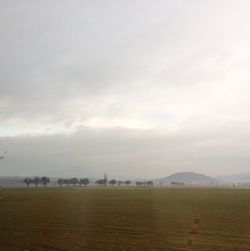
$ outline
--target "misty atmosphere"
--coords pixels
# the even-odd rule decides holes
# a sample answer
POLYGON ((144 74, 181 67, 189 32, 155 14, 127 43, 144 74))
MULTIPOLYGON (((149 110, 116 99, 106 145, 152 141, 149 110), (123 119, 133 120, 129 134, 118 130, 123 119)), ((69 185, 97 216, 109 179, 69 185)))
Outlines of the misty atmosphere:
POLYGON ((0 0, 0 7, 0 224, 0 251, 108 251, 113 250, 140 251, 177 250, 250 251, 250 91, 250 1, 220 0, 216 1, 194 0, 103 0, 52 0, 0 0))
POLYGON ((245 173, 249 172, 249 91, 249 42, 250 38, 248 1, 199 1, 103 1, 31 1, 1 1, 1 36, 0 45, 1 55, 0 130, 2 150, 9 149, 9 157, 1 166, 1 175, 47 175, 51 176, 72 175, 102 176, 104 172, 123 178, 141 177, 150 178, 164 177, 178 171, 195 171, 213 176, 229 174, 245 173))

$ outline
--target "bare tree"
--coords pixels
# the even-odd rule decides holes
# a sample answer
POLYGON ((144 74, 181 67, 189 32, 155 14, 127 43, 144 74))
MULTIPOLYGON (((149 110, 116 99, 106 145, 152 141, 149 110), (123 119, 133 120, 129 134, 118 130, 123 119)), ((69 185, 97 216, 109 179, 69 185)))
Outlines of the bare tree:
POLYGON ((34 183, 36 187, 41 183, 41 179, 39 177, 35 176, 32 180, 32 183, 34 183))
POLYGON ((138 181, 136 183, 137 186, 145 186, 146 184, 146 182, 138 181))
POLYGON ((62 178, 60 178, 57 180, 57 184, 61 186, 65 183, 64 182, 62 178))
POLYGON ((95 183, 99 185, 97 186, 102 185, 106 185, 106 181, 104 179, 100 179, 95 182, 95 183))
POLYGON ((28 188, 31 183, 32 183, 32 179, 30 178, 26 178, 23 180, 23 184, 24 182, 27 186, 28 188))
POLYGON ((77 186, 75 185, 79 184, 79 180, 76 178, 71 178, 69 181, 69 183, 73 185, 73 186, 77 186))
POLYGON ((152 181, 147 181, 146 184, 148 186, 153 186, 154 184, 154 182, 152 181))
POLYGON ((64 183, 67 187, 70 183, 70 180, 68 179, 63 179, 63 185, 64 183))
POLYGON ((117 182, 118 186, 122 186, 120 185, 124 184, 124 182, 120 180, 118 181, 117 182))
POLYGON ((44 176, 42 177, 41 178, 41 183, 45 186, 47 186, 48 183, 50 183, 50 179, 48 177, 44 176))
POLYGON ((82 178, 84 179, 80 179, 79 184, 80 182, 80 186, 81 185, 87 186, 90 182, 88 178, 82 178))
POLYGON ((132 183, 131 182, 130 180, 126 180, 125 183, 126 186, 128 186, 132 183))
POLYGON ((114 186, 117 182, 115 179, 113 179, 109 181, 109 184, 114 186))

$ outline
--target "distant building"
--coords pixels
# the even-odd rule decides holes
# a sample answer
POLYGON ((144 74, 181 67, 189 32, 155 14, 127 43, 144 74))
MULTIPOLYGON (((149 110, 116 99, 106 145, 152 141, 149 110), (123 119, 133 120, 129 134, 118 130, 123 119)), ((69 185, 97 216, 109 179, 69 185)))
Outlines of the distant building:
POLYGON ((106 173, 104 175, 104 185, 107 185, 108 183, 108 177, 106 173))

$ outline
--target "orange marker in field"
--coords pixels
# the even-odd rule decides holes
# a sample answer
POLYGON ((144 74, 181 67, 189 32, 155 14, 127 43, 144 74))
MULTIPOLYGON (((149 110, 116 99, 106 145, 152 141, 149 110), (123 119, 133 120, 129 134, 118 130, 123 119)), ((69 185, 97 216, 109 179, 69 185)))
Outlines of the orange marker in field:
POLYGON ((191 230, 188 236, 187 250, 186 248, 187 251, 192 251, 192 245, 195 238, 195 233, 196 235, 199 225, 199 224, 202 218, 202 214, 200 213, 198 213, 192 225, 191 230))

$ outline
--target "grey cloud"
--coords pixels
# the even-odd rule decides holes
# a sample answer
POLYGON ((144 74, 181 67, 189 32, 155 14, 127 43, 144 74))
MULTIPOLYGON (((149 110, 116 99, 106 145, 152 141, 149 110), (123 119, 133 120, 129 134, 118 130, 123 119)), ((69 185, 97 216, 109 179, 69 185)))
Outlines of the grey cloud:
POLYGON ((249 108, 249 78, 248 69, 250 54, 249 46, 250 32, 249 1, 242 1, 238 4, 233 1, 150 1, 53 1, 13 1, 0 2, 0 124, 0 132, 7 134, 28 134, 12 138, 1 138, 12 150, 3 173, 12 174, 46 173, 57 176, 61 169, 63 174, 69 175, 73 169, 77 174, 99 175, 107 169, 117 175, 126 176, 127 169, 135 171, 130 175, 140 176, 142 172, 145 176, 164 175, 177 169, 195 169, 214 173, 221 166, 231 172, 237 160, 245 171, 248 164, 246 153, 248 146, 243 137, 248 138, 246 126, 250 123, 249 108), (63 131, 72 132, 80 125, 112 128, 99 132, 85 129, 70 135, 63 135, 63 131), (113 130, 113 126, 136 128, 152 128, 152 130, 113 130), (52 136, 44 135, 33 137, 27 135, 38 131, 40 133, 58 133, 52 136))
MULTIPOLYGON (((65 100, 72 99, 77 96, 83 99, 113 91, 119 92, 119 88, 125 85, 134 85, 138 82, 144 82, 145 88, 149 85, 148 80, 159 86, 174 85, 184 82, 187 86, 204 78, 205 70, 194 70, 198 63, 193 60, 193 54, 208 44, 207 26, 213 27, 215 31, 209 31, 215 34, 221 31, 216 22, 211 22, 209 15, 215 5, 199 4, 195 1, 189 4, 179 0, 176 4, 166 1, 162 1, 156 4, 151 1, 143 1, 123 3, 123 2, 110 1, 106 4, 96 1, 92 2, 86 1, 74 1, 70 4, 65 1, 56 2, 40 1, 33 3, 29 1, 23 1, 22 4, 15 1, 7 2, 3 0, 2 4, 1 26, 1 70, 1 98, 10 100, 10 111, 1 111, 2 116, 16 113, 21 117, 26 114, 34 116, 41 115, 51 110, 51 116, 59 110, 65 100), (164 74, 157 74, 156 69, 161 67, 166 63, 167 67, 164 74), (190 60, 192 60, 194 67, 187 71, 190 60), (201 22, 197 22, 195 18, 199 18, 201 22)), ((221 8, 219 3, 214 14, 216 19, 221 8)), ((213 47, 219 46, 212 35, 213 47)), ((225 41, 219 48, 224 48, 225 41)), ((206 54, 201 61, 207 58, 206 54)))
POLYGON ((243 139, 247 136, 240 132, 237 136, 232 136, 232 131, 227 132, 222 135, 217 131, 211 131, 206 135, 202 132, 189 131, 175 136, 148 130, 131 130, 118 128, 108 129, 99 129, 79 128, 78 131, 71 135, 23 136, 8 138, 1 138, 1 145, 8 148, 8 154, 5 160, 1 162, 1 175, 39 175, 62 176, 85 176, 95 177, 102 176, 104 172, 108 172, 110 176, 115 176, 119 178, 127 178, 140 177, 151 178, 164 176, 176 171, 189 170, 194 170, 212 175, 227 173, 243 172, 248 170, 249 162, 248 152, 250 145, 243 139))

